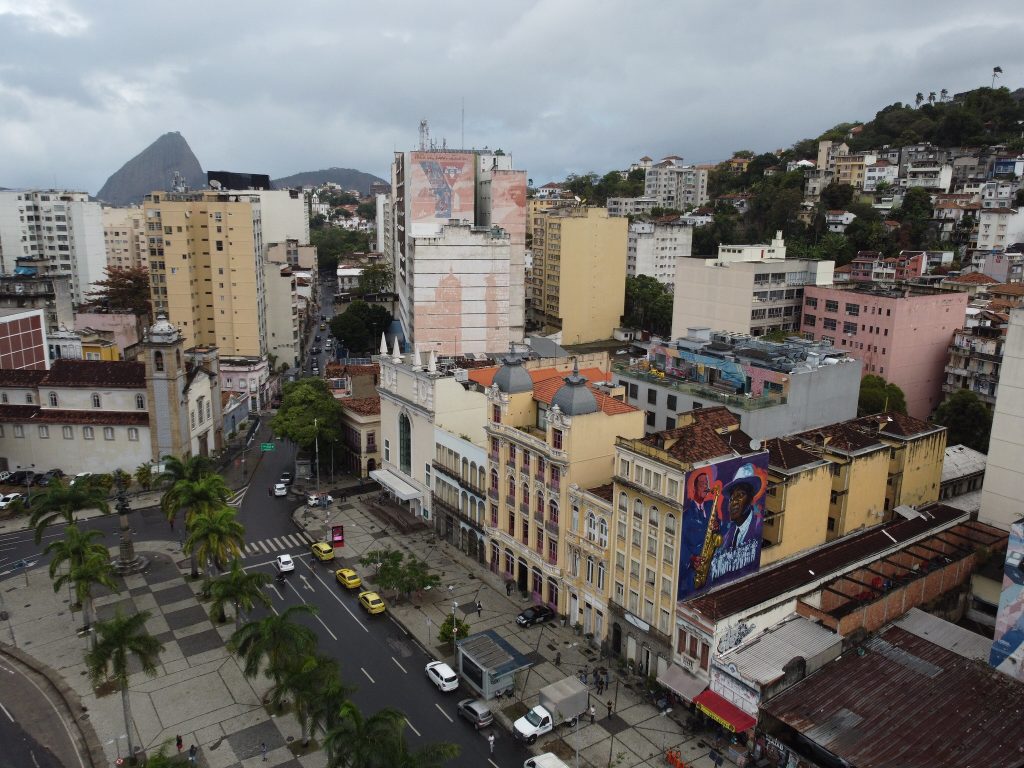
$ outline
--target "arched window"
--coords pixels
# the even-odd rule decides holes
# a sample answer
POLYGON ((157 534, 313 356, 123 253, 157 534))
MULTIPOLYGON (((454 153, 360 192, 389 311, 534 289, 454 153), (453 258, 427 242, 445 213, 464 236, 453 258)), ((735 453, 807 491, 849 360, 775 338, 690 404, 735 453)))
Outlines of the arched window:
POLYGON ((514 475, 509 475, 508 479, 508 491, 507 489, 508 500, 511 504, 515 502, 516 492, 516 483, 514 475))
POLYGON ((594 572, 595 562, 593 556, 588 556, 586 566, 586 579, 587 583, 593 583, 594 579, 594 572))
POLYGON ((609 531, 607 519, 604 517, 600 517, 598 524, 598 542, 601 547, 607 547, 608 543, 608 533, 609 531))
POLYGON ((659 513, 657 507, 652 505, 649 511, 649 525, 654 528, 659 527, 660 518, 659 517, 659 513))
POLYGON ((550 522, 556 525, 558 524, 559 509, 556 501, 553 498, 549 503, 548 507, 549 517, 550 522))
POLYGON ((145 398, 141 393, 136 396, 136 407, 141 410, 145 409, 145 398))
POLYGON ((592 542, 596 540, 597 530, 597 519, 595 513, 592 511, 588 511, 586 521, 586 530, 585 534, 587 539, 592 542))
POLYGON ((606 566, 604 562, 605 561, 601 561, 598 566, 597 581, 597 585, 596 585, 598 589, 603 589, 605 584, 606 566))
POLYGON ((642 520, 644 513, 644 507, 642 501, 638 498, 634 500, 633 509, 633 515, 634 521, 642 520))
POLYGON ((99 394, 93 393, 91 396, 92 408, 101 408, 101 398, 99 394))
POLYGON ((49 405, 52 407, 58 407, 58 395, 54 392, 50 392, 48 398, 49 396, 49 405))
POLYGON ((667 536, 671 536, 675 535, 676 529, 676 520, 674 515, 670 513, 671 514, 667 514, 665 522, 665 531, 667 536))
POLYGON ((160 351, 156 351, 154 354, 154 367, 156 371, 160 372, 164 372, 164 362, 163 353, 160 351))
POLYGON ((496 494, 499 488, 499 480, 497 471, 494 469, 492 469, 491 474, 491 481, 490 486, 492 491, 496 494))
POLYGON ((461 476, 466 478, 469 465, 467 459, 463 458, 461 464, 461 476))
POLYGON ((522 495, 521 499, 522 503, 528 506, 529 502, 529 486, 527 483, 523 483, 521 487, 522 495))
POLYGON ((571 519, 570 523, 571 529, 574 532, 578 531, 580 511, 578 505, 574 504, 573 503, 571 511, 571 519))
POLYGON ((622 492, 619 494, 618 505, 618 511, 624 515, 628 512, 628 498, 626 492, 622 492))
POLYGON ((580 557, 580 552, 576 549, 571 549, 570 559, 571 567, 571 574, 575 577, 579 575, 580 557))
POLYGON ((536 510, 539 514, 543 515, 544 507, 544 500, 543 493, 538 490, 536 494, 536 510))
POLYGON ((403 473, 411 475, 411 423, 409 417, 403 413, 399 416, 398 426, 399 436, 399 450, 400 468, 403 473))

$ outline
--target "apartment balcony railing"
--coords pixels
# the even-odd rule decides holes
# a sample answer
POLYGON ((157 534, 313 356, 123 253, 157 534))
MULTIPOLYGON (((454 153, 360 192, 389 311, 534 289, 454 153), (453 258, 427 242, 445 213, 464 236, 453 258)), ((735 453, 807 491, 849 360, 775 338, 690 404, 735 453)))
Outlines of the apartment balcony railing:
POLYGON ((634 379, 638 379, 664 387, 668 389, 693 395, 745 410, 757 410, 787 404, 787 398, 781 395, 775 396, 741 396, 730 394, 724 392, 700 383, 686 381, 669 376, 661 377, 636 369, 624 364, 612 364, 612 370, 634 379))
POLYGON ((550 533, 557 536, 559 533, 559 525, 557 521, 553 521, 549 519, 550 520, 545 521, 545 529, 550 533))

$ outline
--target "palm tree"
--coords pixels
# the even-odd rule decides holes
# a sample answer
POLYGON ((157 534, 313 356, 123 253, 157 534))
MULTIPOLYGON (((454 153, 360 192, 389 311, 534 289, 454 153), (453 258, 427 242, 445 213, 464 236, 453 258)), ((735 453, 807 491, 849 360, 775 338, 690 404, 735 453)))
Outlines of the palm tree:
POLYGON ((940 101, 945 102, 948 98, 948 89, 944 88, 940 90, 940 101))
POLYGON ((111 620, 96 623, 96 632, 99 638, 97 643, 86 655, 85 659, 90 678, 95 686, 111 678, 118 683, 121 693, 128 744, 128 754, 134 759, 133 733, 128 694, 129 657, 134 656, 140 664, 143 672, 152 677, 156 675, 156 665, 164 648, 163 644, 146 631, 145 623, 151 617, 148 611, 126 616, 118 609, 111 620))
MULTIPOLYGON (((88 553, 80 563, 71 567, 67 572, 54 579, 53 586, 55 593, 66 584, 72 584, 76 601, 82 605, 85 630, 90 628, 92 616, 92 589, 99 584, 115 592, 121 591, 114 579, 113 569, 107 552, 104 547, 101 551, 97 550, 88 553)), ((96 638, 94 633, 90 633, 90 645, 95 648, 96 638)))
POLYGON ((928 101, 930 105, 933 105, 936 100, 936 93, 934 92, 930 92, 928 96, 928 101))
POLYGON ((229 641, 228 648, 243 660, 243 674, 249 678, 256 677, 265 663, 264 674, 275 681, 287 666, 289 660, 307 655, 316 648, 316 636, 311 629, 294 621, 298 615, 315 615, 317 609, 313 606, 302 604, 288 607, 283 613, 270 615, 260 620, 247 623, 234 633, 229 641))
POLYGON ((75 512, 85 509, 98 509, 105 514, 110 511, 106 499, 106 493, 94 484, 81 482, 73 486, 66 485, 58 479, 54 479, 43 494, 36 497, 29 523, 35 530, 35 543, 38 545, 47 526, 59 520, 69 523, 73 523, 75 512))
POLYGON ((68 562, 69 570, 79 565, 92 553, 97 553, 108 556, 108 548, 94 540, 104 535, 102 531, 94 530, 84 531, 74 524, 66 526, 63 538, 53 541, 45 548, 44 553, 53 555, 49 565, 49 571, 50 579, 54 578, 61 565, 68 562))
POLYGON ((995 79, 1003 73, 1003 72, 1000 66, 994 66, 992 72, 992 81, 991 86, 994 90, 995 79))
POLYGON ((316 731, 321 729, 329 715, 318 703, 324 692, 330 688, 332 696, 337 696, 340 690, 338 686, 330 686, 339 679, 338 663, 334 660, 322 655, 308 655, 303 657, 293 657, 269 692, 268 699, 271 706, 280 709, 287 699, 292 699, 294 714, 300 725, 303 747, 307 746, 316 731))
POLYGON ((393 743, 398 741, 406 723, 405 716, 398 710, 391 708, 383 708, 367 719, 352 701, 346 701, 341 705, 339 721, 336 726, 328 730, 324 737, 328 768, 384 768, 391 765, 389 754, 394 748, 393 743))
POLYGON ((224 607, 230 603, 234 608, 235 632, 241 628, 241 617, 243 612, 251 612, 257 603, 269 607, 272 603, 263 591, 263 587, 272 580, 269 574, 257 571, 249 573, 241 568, 239 560, 234 558, 230 570, 213 581, 210 588, 213 599, 210 609, 210 619, 224 621, 224 607))
POLYGON ((146 492, 152 487, 154 480, 152 465, 148 463, 144 463, 137 466, 133 474, 134 481, 146 492))
MULTIPOLYGON (((186 529, 190 526, 192 516, 199 512, 223 507, 230 495, 230 491, 225 484, 223 478, 217 475, 205 475, 197 479, 182 478, 176 481, 161 497, 161 509, 172 526, 178 511, 184 509, 186 529)), ((196 556, 193 551, 191 562, 192 578, 198 575, 196 556)))
POLYGON ((915 97, 916 106, 920 107, 920 106, 924 100, 924 98, 923 93, 919 92, 918 92, 915 97))
POLYGON ((213 473, 213 464, 209 457, 196 455, 183 460, 170 455, 165 455, 162 459, 164 469, 159 479, 160 484, 170 487, 180 480, 197 481, 208 475, 213 473))
POLYGON ((244 542, 244 526, 236 521, 236 511, 228 506, 210 509, 204 509, 192 515, 187 526, 189 534, 184 543, 184 550, 192 556, 192 578, 198 577, 197 559, 208 565, 212 560, 220 568, 225 563, 239 556, 244 542))

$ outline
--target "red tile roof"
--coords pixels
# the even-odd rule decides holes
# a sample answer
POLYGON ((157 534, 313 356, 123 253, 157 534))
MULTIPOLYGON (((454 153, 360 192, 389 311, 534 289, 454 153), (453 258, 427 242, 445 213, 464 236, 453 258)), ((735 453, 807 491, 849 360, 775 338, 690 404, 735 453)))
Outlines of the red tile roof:
POLYGON ((379 415, 381 411, 380 406, 380 396, 372 396, 361 398, 345 398, 339 401, 344 409, 362 415, 379 415))
POLYGON ((943 428, 938 425, 903 414, 891 411, 884 413, 866 416, 854 420, 848 423, 860 428, 867 434, 877 433, 892 436, 911 437, 939 431, 943 428))
POLYGON ((41 382, 39 386, 76 387, 140 388, 145 387, 145 367, 143 363, 131 361, 93 361, 60 359, 56 361, 41 382))
POLYGON ((946 278, 943 282, 960 284, 991 285, 1000 283, 1000 281, 983 273, 974 272, 946 278))
POLYGON ((30 388, 38 386, 47 373, 45 369, 0 369, 0 386, 11 387, 19 387, 30 388))
POLYGON ((801 439, 807 444, 817 446, 825 446, 829 449, 847 452, 853 452, 873 448, 880 448, 884 446, 878 439, 869 436, 849 422, 841 422, 806 431, 795 436, 801 439))
POLYGON ((765 447, 769 453, 769 466, 783 470, 793 469, 823 461, 820 457, 802 448, 798 442, 787 438, 775 438, 766 442, 765 447))
POLYGON ((125 412, 102 410, 93 411, 85 410, 55 409, 46 408, 41 410, 31 419, 32 423, 57 424, 76 424, 113 426, 117 425, 138 426, 149 426, 148 412, 140 411, 125 412))
POLYGON ((751 438, 738 429, 722 433, 709 424, 695 423, 650 435, 640 440, 641 443, 663 450, 670 456, 684 464, 691 465, 716 459, 725 456, 747 455, 751 452, 751 438))
POLYGON ((995 296, 1024 296, 1024 284, 1020 283, 1010 283, 989 287, 989 293, 995 296))
MULTIPOLYGON (((469 379, 484 387, 490 387, 500 366, 492 366, 471 369, 468 374, 469 379)), ((570 371, 561 371, 555 368, 544 368, 527 370, 535 384, 546 379, 557 377, 561 379, 569 375, 570 371)), ((603 382, 611 380, 611 375, 596 367, 580 369, 580 374, 591 382, 603 382)))
POLYGON ((601 485, 587 489, 587 492, 605 500, 610 502, 613 497, 613 491, 614 485, 611 483, 601 485))
MULTIPOLYGON (((556 392, 565 384, 564 379, 568 374, 555 371, 556 375, 539 382, 535 378, 533 393, 535 399, 550 406, 556 392)), ((626 403, 613 398, 591 386, 591 390, 601 411, 609 415, 616 415, 634 412, 639 410, 626 403)), ((586 375, 582 370, 580 375, 586 375)))
POLYGON ((983 662, 963 656, 897 626, 890 626, 853 652, 848 652, 762 705, 765 711, 834 755, 844 764, 877 768, 1018 768, 1024 754, 1024 685, 983 662))
POLYGON ((371 375, 375 375, 379 374, 379 365, 375 363, 371 364, 352 364, 328 363, 325 367, 325 376, 329 377, 334 376, 339 376, 347 374, 352 376, 371 375))

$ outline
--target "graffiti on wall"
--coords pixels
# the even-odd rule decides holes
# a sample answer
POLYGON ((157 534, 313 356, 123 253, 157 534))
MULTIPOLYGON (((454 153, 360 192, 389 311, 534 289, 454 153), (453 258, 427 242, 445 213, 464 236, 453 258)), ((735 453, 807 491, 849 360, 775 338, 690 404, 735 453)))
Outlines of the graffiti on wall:
POLYGON ((767 452, 756 455, 738 458, 693 470, 687 474, 683 516, 678 599, 691 597, 717 585, 756 571, 759 567, 760 561, 767 480, 767 452))
POLYGON ((1024 521, 1019 521, 1011 526, 1004 569, 1003 583, 996 622, 995 633, 989 661, 993 667, 1024 682, 1024 521))
POLYGON ((492 175, 491 188, 491 223, 505 230, 509 234, 512 245, 525 244, 527 216, 526 209, 526 171, 494 171, 492 175))

